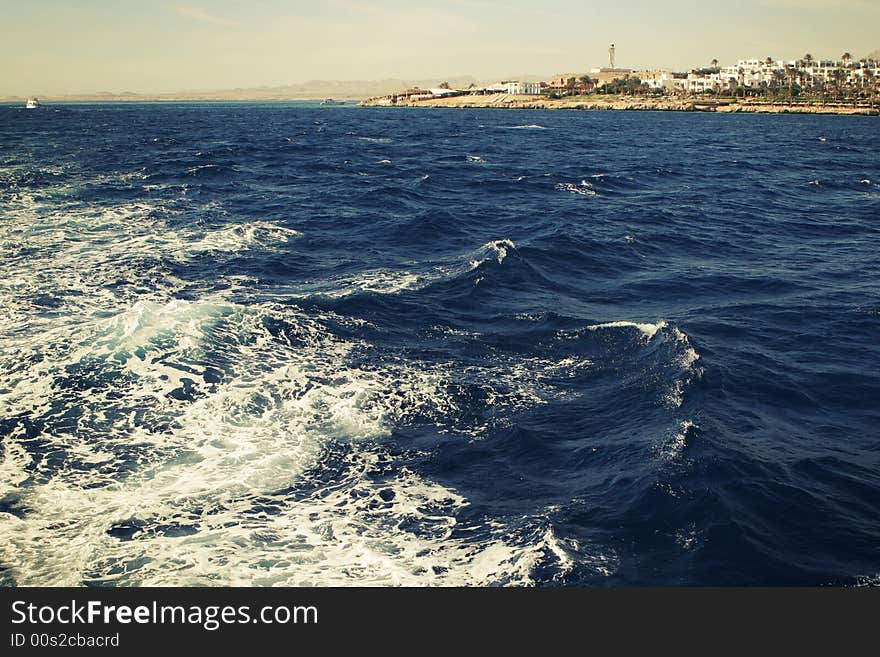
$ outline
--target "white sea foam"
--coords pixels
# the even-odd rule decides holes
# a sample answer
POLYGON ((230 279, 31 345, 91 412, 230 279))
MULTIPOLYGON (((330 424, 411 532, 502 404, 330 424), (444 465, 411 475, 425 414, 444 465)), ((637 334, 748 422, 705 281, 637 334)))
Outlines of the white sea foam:
POLYGON ((216 169, 223 169, 222 165, 211 163, 207 164, 197 165, 186 169, 187 175, 197 175, 201 172, 216 169))
POLYGON ((702 532, 696 528, 696 524, 692 523, 686 527, 675 531, 675 543, 685 551, 691 551, 699 544, 702 538, 702 532))
POLYGON ((526 124, 528 125, 507 126, 503 126, 509 129, 528 129, 543 130, 547 127, 537 124, 526 124))
POLYGON ((693 422, 689 420, 681 421, 679 426, 676 430, 658 449, 658 455, 661 459, 670 461, 679 458, 682 453, 687 446, 694 433, 699 427, 693 422))
POLYGON ((476 155, 467 155, 466 157, 466 161, 474 163, 486 163, 486 160, 480 156, 476 155))
MULTIPOLYGON (((0 471, 0 495, 15 500, 23 515, 0 513, 0 558, 18 584, 426 584, 528 584, 535 564, 556 564, 560 551, 551 532, 538 540, 513 539, 502 522, 480 531, 479 541, 460 531, 458 516, 468 501, 455 490, 427 480, 401 465, 377 478, 370 474, 389 459, 380 442, 393 428, 413 422, 434 424, 440 433, 459 433, 471 440, 507 421, 509 414, 540 404, 557 394, 552 381, 589 365, 574 359, 546 360, 505 357, 467 367, 386 356, 371 364, 356 364, 371 345, 336 338, 325 324, 355 320, 307 315, 288 306, 237 306, 216 293, 193 302, 172 298, 182 284, 165 271, 156 257, 187 257, 202 250, 230 250, 297 236, 267 224, 231 227, 210 233, 168 228, 175 209, 147 203, 60 213, 22 197, 16 222, 2 224, 2 239, 16 248, 38 248, 42 267, 21 267, 14 257, 5 262, 0 293, 23 323, 0 338, 0 369, 5 373, 0 399, 2 417, 40 417, 40 449, 56 457, 34 461, 25 424, 15 425, 5 439, 0 471), (76 290, 75 301, 62 300, 67 316, 42 318, 23 303, 36 292, 60 289, 76 290), (479 393, 497 416, 477 421, 464 417, 458 392, 468 385, 479 393), (328 486, 310 481, 324 471, 327 453, 354 441, 328 486), (111 284, 120 274, 135 280, 147 274, 147 290, 111 284), (127 270, 140 259, 156 269, 127 270), (280 323, 290 328, 273 334, 269 327, 280 323), (305 493, 278 493, 300 485, 305 493)), ((392 292, 414 281, 369 272, 354 283, 366 289, 392 292)), ((504 240, 484 246, 485 257, 503 260, 512 243, 504 240)))
POLYGON ((317 294, 333 298, 339 298, 359 293, 396 294, 407 290, 418 289, 431 280, 429 276, 419 274, 404 270, 376 269, 360 272, 354 275, 332 279, 313 285, 305 285, 302 291, 308 295, 317 294))
POLYGON ((650 340, 662 329, 668 326, 667 322, 662 320, 656 323, 639 323, 623 320, 591 325, 584 328, 591 331, 613 328, 630 327, 638 329, 643 334, 646 339, 650 340))
POLYGON ((861 587, 876 588, 880 587, 880 572, 872 575, 864 575, 856 577, 856 587, 861 587))
MULTIPOLYGON (((0 416, 12 419, 0 462, 0 494, 21 512, 0 514, 0 559, 18 585, 103 583, 124 585, 313 584, 529 584, 535 567, 589 567, 602 575, 615 567, 613 553, 556 536, 545 515, 537 514, 525 536, 514 535, 502 519, 467 528, 459 518, 469 502, 458 490, 428 480, 399 462, 392 467, 382 440, 398 427, 426 423, 439 433, 472 440, 509 421, 512 415, 565 394, 556 384, 592 366, 578 357, 532 358, 502 355, 466 366, 453 362, 424 362, 402 355, 381 353, 370 343, 336 337, 330 326, 358 321, 269 303, 238 306, 218 291, 190 301, 173 298, 185 285, 170 274, 164 262, 205 252, 271 247, 298 234, 266 221, 210 230, 170 227, 179 208, 173 204, 143 203, 96 208, 49 205, 23 194, 3 204, 17 219, 0 225, 0 238, 10 254, 0 265, 0 301, 9 309, 0 338, 0 416), (478 395, 493 412, 475 420, 463 406, 469 394, 478 395), (36 294, 58 297, 56 313, 47 315, 31 303, 36 294)), ((421 281, 368 272, 352 284, 390 293, 421 281)), ((514 243, 503 239, 480 248, 482 258, 503 263, 514 243)))
POLYGON ((581 180, 579 184, 569 183, 559 183, 555 185, 555 189, 561 191, 565 191, 576 194, 586 196, 598 196, 598 192, 594 188, 592 184, 587 180, 581 180))
POLYGON ((206 231, 203 237, 196 242, 189 241, 186 248, 190 253, 209 251, 230 252, 237 252, 256 246, 265 247, 271 247, 286 243, 301 236, 301 232, 267 221, 250 221, 241 223, 232 224, 219 229, 206 231))
MULTIPOLYGON (((353 352, 370 346, 338 340, 318 320, 286 307, 256 309, 218 302, 139 302, 121 314, 74 330, 74 340, 56 347, 51 360, 23 370, 2 400, 16 409, 37 409, 48 421, 44 445, 67 460, 90 466, 69 468, 43 465, 36 474, 39 485, 21 486, 27 453, 18 446, 20 431, 13 432, 0 474, 5 494, 16 493, 27 511, 25 518, 0 514, 5 540, 0 553, 19 584, 78 584, 84 581, 124 584, 457 584, 528 583, 534 564, 551 560, 567 567, 552 531, 538 541, 522 542, 505 537, 503 525, 478 542, 453 534, 467 501, 453 489, 430 482, 403 466, 373 477, 388 458, 378 440, 398 425, 419 417, 447 425, 458 412, 450 380, 481 381, 490 406, 500 408, 539 403, 542 395, 527 383, 534 366, 501 361, 493 368, 465 368, 391 359, 376 367, 345 365, 353 352), (109 368, 114 387, 70 392, 83 412, 74 427, 52 412, 56 376, 84 364, 109 368), (331 487, 316 487, 304 496, 276 492, 320 476, 328 448, 334 450, 332 441, 359 442, 345 453, 331 487), (138 467, 127 472, 112 467, 119 449, 139 446, 138 467), (218 348, 227 375, 202 384, 218 348), (269 320, 284 320, 294 332, 290 339, 270 332, 269 320), (178 400, 172 395, 190 380, 198 393, 190 400, 178 400), (79 432, 90 426, 96 429, 85 442, 79 432), (165 419, 165 429, 155 432, 148 427, 165 419)), ((577 363, 548 363, 552 374, 577 363)))
POLYGON ((418 290, 437 281, 451 279, 473 270, 485 263, 493 261, 502 264, 512 250, 516 250, 516 245, 509 238, 488 242, 475 251, 465 255, 461 262, 453 265, 439 265, 416 272, 406 269, 368 269, 352 275, 333 278, 318 283, 301 285, 297 293, 305 296, 320 295, 332 298, 339 298, 364 292, 378 294, 398 294, 405 291, 418 290))
POLYGON ((130 183, 136 181, 146 180, 148 176, 143 169, 139 170, 124 172, 116 172, 97 176, 91 182, 98 185, 110 183, 130 183))
POLYGON ((512 240, 508 239, 490 241, 483 245, 476 255, 470 261, 470 269, 472 270, 491 260, 495 260, 499 265, 503 263, 509 252, 516 249, 516 246, 512 240))
POLYGON ((34 330, 34 326, 45 323, 57 323, 57 319, 44 317, 35 306, 43 299, 51 299, 54 312, 75 318, 104 313, 142 296, 160 297, 179 285, 165 269, 161 255, 181 248, 181 238, 165 221, 176 213, 173 209, 149 203, 130 203, 102 208, 87 208, 72 204, 51 203, 22 197, 6 207, 15 220, 0 225, 0 241, 11 245, 0 265, 0 299, 11 312, 0 318, 0 327, 13 332, 34 330))

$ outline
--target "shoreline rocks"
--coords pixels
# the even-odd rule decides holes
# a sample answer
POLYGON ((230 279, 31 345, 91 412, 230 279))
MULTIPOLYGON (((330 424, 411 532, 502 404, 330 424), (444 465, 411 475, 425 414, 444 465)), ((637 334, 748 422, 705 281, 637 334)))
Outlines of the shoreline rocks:
POLYGON ((468 95, 421 100, 398 99, 395 103, 392 96, 370 99, 360 102, 361 106, 453 108, 549 109, 640 111, 669 111, 782 114, 827 114, 880 116, 880 108, 837 103, 815 104, 788 104, 747 101, 707 101, 691 98, 663 97, 655 98, 623 97, 604 97, 588 98, 580 97, 553 99, 536 96, 517 96, 505 94, 480 96, 468 95))

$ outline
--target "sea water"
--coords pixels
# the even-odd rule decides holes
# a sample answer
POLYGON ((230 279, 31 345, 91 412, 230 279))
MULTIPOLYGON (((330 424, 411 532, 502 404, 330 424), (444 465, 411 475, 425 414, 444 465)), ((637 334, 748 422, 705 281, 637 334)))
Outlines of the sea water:
POLYGON ((7 585, 541 585, 872 584, 880 572, 880 123, 865 117, 327 107, 304 103, 189 103, 0 107, 0 580, 7 585))

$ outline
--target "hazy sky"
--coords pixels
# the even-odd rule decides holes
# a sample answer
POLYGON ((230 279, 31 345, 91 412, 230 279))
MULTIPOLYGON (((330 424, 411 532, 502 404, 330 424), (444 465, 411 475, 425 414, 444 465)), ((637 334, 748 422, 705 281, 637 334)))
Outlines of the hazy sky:
POLYGON ((605 64, 609 41, 617 43, 618 65, 629 67, 668 67, 683 71, 718 58, 723 64, 750 57, 798 58, 808 51, 818 58, 837 58, 846 50, 858 57, 880 47, 880 0, 590 0, 430 0, 329 0, 325 2, 287 0, 0 0, 0 95, 16 95, 111 91, 152 92, 280 85, 318 79, 442 78, 468 74, 487 79, 502 75, 578 71, 605 64))

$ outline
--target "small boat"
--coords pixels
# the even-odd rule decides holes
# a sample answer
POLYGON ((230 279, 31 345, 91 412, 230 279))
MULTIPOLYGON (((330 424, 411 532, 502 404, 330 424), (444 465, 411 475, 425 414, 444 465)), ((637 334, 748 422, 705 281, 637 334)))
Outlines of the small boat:
POLYGON ((29 98, 26 100, 25 109, 36 109, 40 107, 40 101, 36 98, 29 98))
POLYGON ((341 100, 337 100, 330 98, 326 98, 319 104, 324 105, 342 105, 346 104, 346 101, 341 100))

